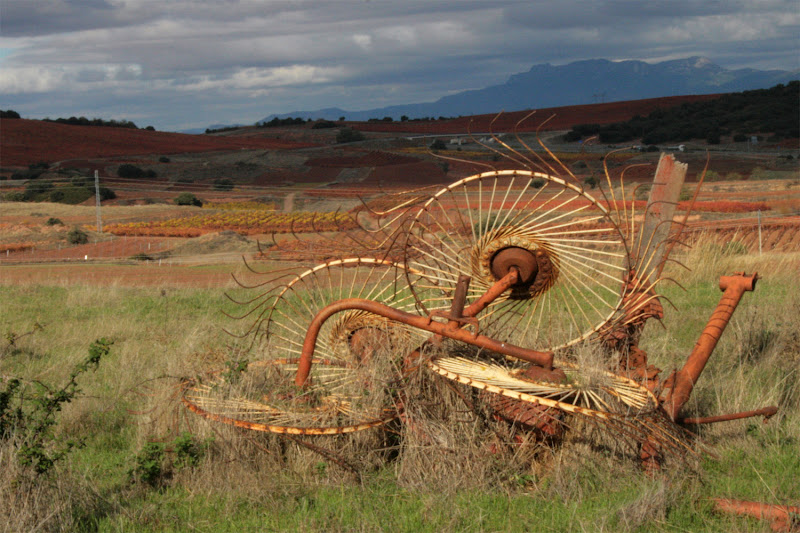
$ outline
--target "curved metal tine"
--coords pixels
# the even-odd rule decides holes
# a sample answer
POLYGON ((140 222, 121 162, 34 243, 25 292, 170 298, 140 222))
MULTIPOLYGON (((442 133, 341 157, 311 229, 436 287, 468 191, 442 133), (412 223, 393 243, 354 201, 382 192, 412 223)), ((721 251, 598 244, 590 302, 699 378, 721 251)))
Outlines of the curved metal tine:
MULTIPOLYGON (((649 166, 649 163, 638 163, 640 164, 627 165, 622 171, 619 178, 621 190, 621 200, 624 212, 624 217, 619 219, 616 221, 619 226, 627 230, 628 212, 627 205, 627 201, 625 198, 625 185, 624 178, 627 171, 633 168, 645 166, 649 166)), ((635 202, 635 192, 636 188, 635 187, 631 202, 635 202)))
POLYGON ((259 308, 267 304, 268 301, 276 295, 274 294, 270 294, 278 289, 280 287, 274 287, 268 291, 259 295, 251 300, 252 301, 242 303, 232 299, 226 294, 227 297, 233 302, 240 305, 248 305, 258 300, 262 300, 254 306, 251 309, 240 316, 232 315, 224 311, 220 311, 227 317, 236 320, 240 320, 246 318, 254 313, 259 308))
MULTIPOLYGON (((509 156, 507 152, 504 152, 479 140, 474 138, 470 132, 470 135, 474 142, 499 156, 512 161, 520 163, 524 166, 530 168, 526 163, 518 161, 510 156, 509 156)), ((501 116, 503 112, 502 111, 496 115, 490 123, 490 136, 497 143, 505 146, 497 135, 493 132, 493 123, 501 116)), ((472 162, 473 164, 493 170, 498 170, 494 166, 487 164, 476 162, 472 162)), ((469 121, 468 128, 468 132, 470 131, 472 120, 469 121)))
MULTIPOLYGON (((537 141, 539 144, 552 159, 560 166, 564 173, 571 178, 574 182, 580 186, 581 190, 583 190, 583 185, 577 177, 572 172, 549 148, 542 140, 540 134, 541 130, 544 125, 555 117, 554 113, 544 121, 537 127, 536 134, 537 141)), ((554 168, 553 170, 553 174, 560 174, 554 168)), ((550 168, 553 168, 548 164, 546 165, 550 168)), ((543 162, 545 160, 541 158, 543 162)))
POLYGON ((643 271, 650 267, 650 264, 657 254, 659 248, 664 246, 665 250, 658 262, 653 268, 651 272, 647 274, 649 278, 650 273, 654 274, 657 278, 663 269, 663 262, 668 255, 666 246, 669 241, 669 238, 655 244, 653 241, 657 232, 656 230, 664 224, 673 225, 673 220, 662 220, 654 228, 652 233, 644 249, 648 256, 647 265, 642 264, 645 258, 640 256, 641 250, 641 240, 636 251, 636 263, 635 268, 637 272, 637 277, 641 278, 643 271))
MULTIPOLYGON (((603 158, 603 167, 604 173, 614 205, 614 209, 617 216, 617 224, 621 219, 616 197, 614 193, 614 188, 608 167, 608 159, 610 155, 628 149, 626 148, 623 148, 614 150, 605 154, 603 158)), ((621 186, 625 169, 623 169, 619 179, 621 186)), ((622 200, 624 203, 624 186, 621 190, 622 200)))
MULTIPOLYGON (((536 109, 525 116, 516 123, 514 130, 515 135, 517 139, 528 151, 530 153, 534 155, 538 161, 537 163, 529 159, 532 166, 533 166, 543 171, 548 174, 559 175, 559 172, 548 162, 528 145, 520 136, 518 130, 521 124, 536 113, 536 109)), ((556 115, 553 115, 541 123, 536 129, 537 142, 542 143, 539 136, 539 132, 542 126, 552 119, 556 115)), ((557 161, 562 168, 566 168, 560 160, 553 155, 552 156, 556 162, 557 161)))
POLYGON ((287 267, 267 272, 260 272, 250 268, 246 257, 243 257, 243 262, 249 271, 257 275, 264 275, 271 274, 266 280, 253 285, 247 285, 234 278, 237 283, 241 288, 248 289, 258 288, 270 283, 276 283, 279 279, 289 277, 295 272, 296 268, 294 267, 287 267))
POLYGON ((503 154, 506 158, 525 167, 525 168, 533 172, 532 162, 527 158, 514 149, 495 134, 493 130, 493 126, 496 120, 504 113, 502 111, 494 117, 490 124, 490 134, 494 140, 512 154, 519 157, 519 159, 511 156, 507 153, 503 154))
POLYGON ((467 164, 477 167, 482 167, 487 168, 490 170, 496 170, 496 168, 486 163, 482 163, 478 161, 469 160, 450 156, 446 156, 429 150, 428 154, 436 158, 444 160, 467 164))

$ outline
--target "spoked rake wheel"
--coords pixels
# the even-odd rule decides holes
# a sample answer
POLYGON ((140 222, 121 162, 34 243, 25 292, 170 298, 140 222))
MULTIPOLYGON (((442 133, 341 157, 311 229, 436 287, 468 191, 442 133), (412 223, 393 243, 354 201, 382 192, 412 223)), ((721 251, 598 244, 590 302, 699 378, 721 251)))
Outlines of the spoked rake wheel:
POLYGON ((367 299, 409 312, 415 312, 416 301, 406 285, 406 272, 402 265, 390 261, 367 258, 351 258, 331 261, 307 270, 273 291, 269 299, 260 303, 259 319, 266 338, 264 359, 250 363, 243 372, 216 372, 187 384, 184 401, 192 410, 210 419, 259 431, 305 435, 325 435, 349 433, 382 425, 396 417, 394 394, 401 376, 402 357, 429 336, 426 332, 407 327, 366 311, 352 309, 336 313, 323 324, 318 336, 309 376, 302 388, 295 385, 302 348, 310 324, 318 312, 330 304, 346 298, 367 299))
POLYGON ((524 368, 514 368, 500 362, 482 361, 460 357, 443 357, 428 362, 428 368, 443 377, 491 394, 490 402, 500 415, 516 423, 527 424, 532 418, 541 428, 542 422, 555 421, 561 424, 560 412, 596 425, 615 440, 638 444, 657 444, 665 452, 679 457, 686 453, 696 453, 689 445, 684 430, 670 421, 658 408, 658 400, 647 388, 633 380, 599 369, 592 370, 561 360, 556 364, 567 376, 562 382, 550 382, 526 378, 524 368))
POLYGON ((359 374, 358 370, 330 360, 314 360, 315 385, 299 391, 293 381, 298 367, 296 359, 275 359, 249 363, 240 375, 218 371, 193 381, 186 386, 182 400, 192 411, 206 418, 251 430, 274 433, 300 435, 330 435, 350 433, 382 425, 396 417, 395 409, 378 407, 363 394, 353 394, 360 387, 369 388, 368 377, 359 374))
POLYGON ((427 310, 447 307, 442 298, 449 298, 460 276, 471 276, 468 299, 474 301, 513 267, 519 270, 519 281, 511 290, 496 300, 479 316, 481 333, 498 340, 541 350, 557 350, 574 344, 590 337, 618 314, 622 304, 623 278, 628 266, 629 255, 622 233, 605 205, 579 187, 560 178, 530 171, 490 171, 463 179, 441 190, 424 203, 410 222, 405 247, 405 260, 409 270, 423 274, 423 280, 409 284, 421 307, 427 310), (444 296, 425 297, 424 292, 433 287, 444 289, 444 296), (425 280, 432 280, 432 286, 425 285, 425 280))

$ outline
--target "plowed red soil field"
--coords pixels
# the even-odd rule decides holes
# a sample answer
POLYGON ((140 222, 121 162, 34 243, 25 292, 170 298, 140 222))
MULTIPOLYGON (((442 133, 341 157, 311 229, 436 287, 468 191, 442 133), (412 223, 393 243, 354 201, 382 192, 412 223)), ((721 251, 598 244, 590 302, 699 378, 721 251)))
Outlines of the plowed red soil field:
MULTIPOLYGON (((689 235, 697 239, 704 240, 708 239, 723 245, 730 242, 738 242, 744 245, 750 253, 759 253, 759 225, 758 218, 753 218, 729 220, 692 224, 688 230, 689 235)), ((795 252, 800 250, 800 216, 792 216, 788 217, 772 218, 761 221, 761 251, 795 252)))
POLYGON ((17 262, 62 261, 79 261, 105 259, 127 259, 137 254, 155 254, 169 249, 186 240, 178 238, 150 237, 121 237, 116 239, 95 243, 90 243, 79 245, 56 247, 45 249, 33 247, 22 251, 12 251, 0 255, 0 264, 7 264, 17 262))
POLYGON ((257 137, 229 137, 206 135, 194 135, 165 132, 157 132, 128 128, 75 126, 34 120, 14 119, 4 121, 0 132, 2 145, 2 167, 25 166, 42 161, 51 162, 72 159, 92 159, 127 155, 156 154, 170 154, 235 150, 243 148, 260 149, 287 149, 314 146, 308 143, 257 137))
MULTIPOLYGON (((566 130, 577 124, 587 123, 606 124, 628 120, 636 115, 645 116, 657 109, 666 109, 686 102, 707 101, 721 96, 717 95, 693 95, 668 97, 619 102, 548 108, 541 109, 519 126, 518 131, 523 132, 535 131, 546 120, 555 115, 552 119, 542 126, 542 130, 566 130)), ((497 118, 496 114, 461 117, 455 119, 424 122, 411 121, 405 122, 365 122, 356 124, 357 130, 375 132, 412 132, 426 134, 464 133, 465 132, 512 131, 520 120, 530 113, 529 110, 504 113, 497 118)))

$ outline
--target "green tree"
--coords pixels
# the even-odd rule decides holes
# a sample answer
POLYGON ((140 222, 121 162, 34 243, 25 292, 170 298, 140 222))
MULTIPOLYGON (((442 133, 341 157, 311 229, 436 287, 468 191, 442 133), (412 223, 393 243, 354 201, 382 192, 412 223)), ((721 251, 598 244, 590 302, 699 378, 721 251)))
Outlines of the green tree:
POLYGON ((186 192, 182 193, 173 200, 176 205, 189 205, 193 206, 202 207, 203 202, 191 193, 186 192))

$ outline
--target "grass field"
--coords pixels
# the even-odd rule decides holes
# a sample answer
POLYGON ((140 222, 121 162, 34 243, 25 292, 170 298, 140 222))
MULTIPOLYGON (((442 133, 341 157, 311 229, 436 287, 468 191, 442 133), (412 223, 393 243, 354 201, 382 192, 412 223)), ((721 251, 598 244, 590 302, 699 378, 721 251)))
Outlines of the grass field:
POLYGON ((683 362, 719 298, 718 276, 738 270, 759 271, 763 278, 754 292, 746 294, 695 391, 687 413, 703 416, 778 405, 781 411, 767 423, 751 419, 695 428, 711 453, 683 465, 674 463, 653 478, 643 474, 631 454, 591 432, 572 431, 558 447, 527 445, 495 454, 466 412, 456 414, 458 431, 445 442, 398 441, 392 434, 314 442, 319 445, 344 446, 364 468, 360 482, 346 471, 287 440, 210 424, 184 410, 177 398, 179 380, 211 368, 224 368, 237 341, 221 330, 240 326, 222 314, 241 310, 224 296, 225 291, 244 297, 242 288, 181 288, 169 283, 130 287, 123 283, 98 285, 69 278, 2 284, 7 267, 0 270, 0 332, 0 393, 7 390, 10 377, 18 377, 29 401, 40 383, 56 388, 67 382, 93 340, 104 337, 114 342, 97 367, 77 376, 80 393, 51 414, 56 424, 38 434, 42 450, 55 450, 71 439, 84 440, 40 476, 19 463, 17 450, 26 430, 18 428, 0 442, 0 523, 4 531, 708 531, 768 531, 766 522, 714 513, 709 497, 726 497, 797 506, 800 495, 800 311, 797 287, 799 254, 727 255, 717 246, 700 244, 683 260, 692 270, 670 272, 687 290, 668 284, 664 293, 679 311, 667 307, 664 325, 648 324, 641 343, 655 365, 668 371, 683 362), (377 441, 388 447, 382 453, 366 452, 377 441))

